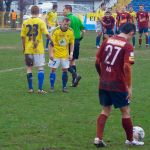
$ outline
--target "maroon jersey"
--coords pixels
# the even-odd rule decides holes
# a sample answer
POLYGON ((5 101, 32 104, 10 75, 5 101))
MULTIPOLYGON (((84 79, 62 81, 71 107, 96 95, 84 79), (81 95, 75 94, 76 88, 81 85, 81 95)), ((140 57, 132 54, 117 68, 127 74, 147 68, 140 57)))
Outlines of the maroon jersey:
POLYGON ((134 56, 133 47, 125 38, 117 36, 113 36, 115 37, 112 37, 103 42, 98 52, 96 57, 97 61, 100 66, 101 70, 100 77, 100 83, 99 88, 102 89, 109 91, 126 92, 127 92, 127 87, 126 87, 124 71, 123 66, 124 68, 124 63, 128 63, 133 64, 134 62, 134 56))
POLYGON ((148 12, 143 11, 139 11, 138 13, 137 11, 137 15, 138 27, 141 28, 148 28, 149 17, 148 12))
POLYGON ((109 17, 104 16, 102 19, 102 21, 106 24, 103 24, 103 27, 107 29, 113 29, 114 28, 115 20, 113 16, 109 16, 109 17))
POLYGON ((116 18, 119 26, 120 26, 130 21, 131 17, 131 15, 127 12, 122 12, 124 13, 119 13, 117 14, 117 18, 116 18))

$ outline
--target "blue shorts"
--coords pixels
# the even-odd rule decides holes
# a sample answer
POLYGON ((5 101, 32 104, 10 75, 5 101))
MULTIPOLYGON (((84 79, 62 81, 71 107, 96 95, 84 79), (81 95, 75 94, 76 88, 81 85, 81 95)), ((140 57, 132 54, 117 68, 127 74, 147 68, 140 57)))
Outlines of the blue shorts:
POLYGON ((74 48, 73 55, 73 59, 78 59, 79 58, 79 54, 80 44, 80 40, 79 39, 75 39, 74 48))
POLYGON ((119 92, 111 91, 101 90, 100 88, 99 93, 99 100, 101 105, 104 106, 109 106, 114 105, 115 108, 121 108, 129 105, 129 100, 127 98, 128 93, 126 92, 119 92))
POLYGON ((146 33, 148 32, 148 28, 140 28, 139 30, 139 34, 146 33))
POLYGON ((113 30, 111 29, 106 29, 106 32, 103 33, 106 34, 109 36, 113 36, 114 34, 113 30))

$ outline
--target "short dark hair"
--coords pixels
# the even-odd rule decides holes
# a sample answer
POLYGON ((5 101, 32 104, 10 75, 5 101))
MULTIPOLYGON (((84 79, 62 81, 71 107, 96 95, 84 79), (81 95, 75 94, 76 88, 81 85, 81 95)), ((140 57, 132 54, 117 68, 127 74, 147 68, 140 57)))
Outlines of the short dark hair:
POLYGON ((139 6, 143 6, 144 8, 144 5, 143 4, 139 4, 139 6))
POLYGON ((55 9, 59 6, 57 4, 53 4, 53 9, 55 9))
POLYGON ((39 14, 39 7, 35 5, 31 7, 31 13, 32 15, 36 15, 39 14))
POLYGON ((121 32, 125 34, 127 34, 131 32, 134 32, 135 35, 136 30, 136 26, 132 23, 127 23, 123 25, 121 29, 121 32))
POLYGON ((70 19, 66 17, 65 18, 64 16, 63 21, 70 22, 70 19))
POLYGON ((111 12, 107 10, 105 13, 106 14, 111 14, 111 12))
POLYGON ((101 3, 101 7, 107 5, 105 3, 101 3))
POLYGON ((72 11, 72 6, 70 5, 65 5, 65 8, 70 10, 71 13, 72 11))

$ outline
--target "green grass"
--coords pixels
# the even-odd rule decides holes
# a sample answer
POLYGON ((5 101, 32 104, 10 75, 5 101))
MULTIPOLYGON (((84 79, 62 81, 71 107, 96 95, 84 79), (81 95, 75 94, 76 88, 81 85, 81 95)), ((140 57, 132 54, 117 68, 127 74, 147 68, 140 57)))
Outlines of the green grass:
MULTIPOLYGON (((77 63, 79 73, 83 76, 79 87, 75 88, 69 88, 69 93, 65 94, 61 92, 61 68, 57 72, 56 90, 55 93, 49 93, 46 95, 41 95, 35 94, 31 95, 27 93, 26 76, 26 72, 24 66, 24 59, 21 47, 21 41, 19 36, 19 32, 0 32, 0 89, 0 146, 0 150, 76 150, 97 150, 93 145, 93 140, 95 136, 96 128, 96 120, 101 110, 98 99, 98 76, 94 67, 94 59, 96 51, 95 46, 95 32, 87 32, 84 39, 81 44, 80 60, 77 63), (7 70, 13 68, 20 68, 15 70, 7 70)), ((117 110, 113 110, 112 114, 106 125, 104 139, 108 145, 108 147, 104 149, 113 150, 150 150, 150 122, 149 118, 150 98, 150 94, 149 90, 150 86, 150 49, 145 49, 144 47, 140 49, 136 48, 135 55, 136 53, 135 64, 133 68, 133 98, 131 104, 133 121, 135 125, 141 125, 144 129, 146 134, 145 141, 145 145, 142 147, 127 147, 124 145, 125 137, 121 124, 120 112, 117 110)), ((49 69, 46 65, 45 70, 45 80, 44 89, 49 91, 49 69)), ((37 79, 36 68, 33 72, 34 78, 34 82, 35 92, 37 89, 37 79)), ((71 82, 71 75, 69 79, 68 86, 71 82)), ((48 60, 48 52, 47 55, 47 62, 48 60)))

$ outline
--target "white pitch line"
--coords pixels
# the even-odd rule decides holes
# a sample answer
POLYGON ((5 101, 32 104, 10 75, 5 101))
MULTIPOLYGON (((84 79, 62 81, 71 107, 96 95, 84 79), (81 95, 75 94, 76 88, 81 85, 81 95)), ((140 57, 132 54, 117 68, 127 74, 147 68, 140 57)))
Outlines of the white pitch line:
POLYGON ((25 67, 19 67, 17 68, 13 68, 0 70, 0 73, 3 73, 10 72, 18 70, 25 69, 25 67))
MULTIPOLYGON (((0 70, 0 73, 4 73, 11 72, 19 70, 25 69, 25 67, 19 67, 17 68, 13 68, 0 70)), ((78 60, 79 62, 82 61, 80 62, 85 61, 91 62, 89 61, 95 61, 95 57, 91 57, 87 58, 83 57, 78 60)), ((150 61, 150 59, 145 59, 147 58, 140 59, 139 57, 138 61, 150 61)), ((47 64, 47 63, 46 62, 46 64, 47 64)))

